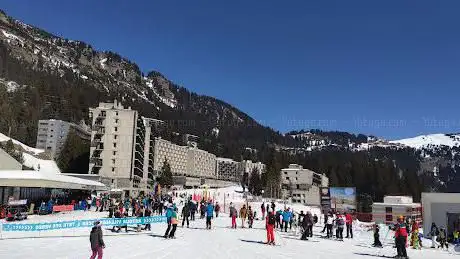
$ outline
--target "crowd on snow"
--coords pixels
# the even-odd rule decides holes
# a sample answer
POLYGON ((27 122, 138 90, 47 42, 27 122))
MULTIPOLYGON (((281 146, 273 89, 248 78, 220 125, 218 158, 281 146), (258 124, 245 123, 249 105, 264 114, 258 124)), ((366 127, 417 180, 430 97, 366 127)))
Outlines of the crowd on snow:
MULTIPOLYGON (((121 218, 126 217, 147 217, 155 215, 166 215, 167 228, 163 236, 165 238, 174 238, 179 222, 178 208, 173 201, 173 196, 147 196, 137 198, 125 199, 124 201, 111 199, 107 197, 96 197, 81 202, 89 210, 95 205, 95 211, 109 211, 109 217, 121 218)), ((317 224, 319 220, 318 216, 309 211, 297 213, 289 207, 279 208, 273 203, 262 203, 260 208, 262 221, 264 219, 267 237, 267 244, 275 246, 275 238, 274 231, 278 229, 283 232, 300 229, 300 240, 306 240, 313 235, 313 226, 317 224)), ((419 230, 418 222, 399 216, 396 223, 388 227, 396 233, 394 237, 397 254, 395 258, 402 259, 407 258, 406 245, 416 249, 422 249, 422 236, 419 230)), ((180 214, 182 220, 181 226, 189 228, 191 221, 195 221, 195 214, 199 213, 199 219, 206 219, 206 229, 211 229, 213 217, 218 217, 221 210, 220 203, 203 199, 198 202, 184 196, 179 205, 183 207, 180 214)), ((347 238, 353 238, 353 216, 349 213, 329 212, 324 215, 324 227, 321 233, 326 233, 325 238, 334 238, 339 241, 343 241, 344 230, 347 238)), ((230 202, 229 213, 232 229, 237 229, 237 219, 240 219, 240 227, 244 229, 247 222, 248 228, 252 228, 255 219, 259 219, 255 210, 249 205, 243 205, 238 209, 230 202)), ((90 234, 91 248, 93 252, 91 258, 102 258, 102 250, 105 246, 102 237, 101 223, 97 221, 90 234)), ((434 222, 430 232, 432 239, 432 248, 448 248, 446 228, 438 228, 434 222)), ((382 247, 379 234, 380 230, 379 225, 375 224, 373 229, 374 235, 373 247, 382 247)), ((453 241, 456 245, 460 243, 459 235, 460 227, 460 221, 454 226, 453 241)), ((138 225, 135 231, 151 230, 150 223, 143 226, 138 225)), ((123 226, 114 226, 112 231, 117 232, 123 229, 128 233, 128 225, 123 226)))

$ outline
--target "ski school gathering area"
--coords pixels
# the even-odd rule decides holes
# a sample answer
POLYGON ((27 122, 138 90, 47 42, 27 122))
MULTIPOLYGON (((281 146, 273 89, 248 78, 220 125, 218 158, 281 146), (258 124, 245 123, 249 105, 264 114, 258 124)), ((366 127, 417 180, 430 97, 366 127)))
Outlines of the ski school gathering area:
POLYGON ((359 221, 359 214, 346 212, 323 215, 320 208, 269 200, 249 199, 237 187, 232 188, 209 190, 209 196, 205 197, 195 194, 193 190, 186 190, 161 199, 162 211, 153 202, 145 205, 152 214, 139 214, 130 207, 115 219, 115 213, 92 207, 87 210, 75 210, 42 215, 30 215, 27 219, 19 221, 7 221, 3 219, 0 224, 0 258, 89 258, 92 252, 89 237, 95 222, 101 227, 104 241, 103 258, 244 258, 339 258, 343 259, 356 258, 405 258, 401 255, 397 257, 397 250, 406 249, 408 258, 459 258, 458 232, 460 211, 456 211, 459 201, 459 195, 422 194, 423 217, 419 218, 399 214, 401 205, 388 203, 382 205, 387 211, 385 219, 367 222, 359 221), (274 245, 267 245, 268 227, 267 211, 274 217, 274 245), (175 221, 167 220, 168 210, 175 210, 175 221), (173 235, 167 235, 168 223, 176 225, 173 235), (402 233, 402 227, 407 233, 407 238, 394 238, 402 233), (206 218, 211 215, 210 223, 206 218), (216 195, 217 191, 225 195, 216 195), (198 201, 189 201, 190 197, 198 201), (231 227, 236 223, 236 228, 231 227), (436 227, 432 228, 434 222, 436 227))

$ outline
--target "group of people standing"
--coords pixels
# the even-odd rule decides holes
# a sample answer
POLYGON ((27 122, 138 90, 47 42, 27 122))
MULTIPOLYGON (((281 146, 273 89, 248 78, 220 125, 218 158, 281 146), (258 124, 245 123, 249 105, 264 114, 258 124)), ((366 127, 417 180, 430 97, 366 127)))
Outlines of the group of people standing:
POLYGON ((337 213, 328 212, 325 216, 325 224, 323 230, 320 232, 324 233, 326 230, 326 238, 333 238, 334 236, 333 230, 335 227, 335 236, 338 241, 343 241, 343 232, 346 227, 346 238, 353 238, 353 216, 349 213, 343 213, 335 212, 337 213))

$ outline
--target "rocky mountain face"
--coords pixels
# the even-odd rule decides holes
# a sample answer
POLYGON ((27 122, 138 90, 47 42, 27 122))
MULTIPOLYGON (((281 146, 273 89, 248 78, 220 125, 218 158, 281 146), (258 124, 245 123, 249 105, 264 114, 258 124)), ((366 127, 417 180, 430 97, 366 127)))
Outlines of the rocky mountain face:
POLYGON ((140 115, 164 120, 168 128, 165 138, 173 140, 177 133, 190 133, 200 137, 200 147, 217 155, 238 160, 245 158, 262 161, 267 164, 271 174, 269 181, 276 180, 276 171, 290 163, 297 163, 329 176, 332 184, 343 186, 357 186, 358 190, 378 200, 385 194, 416 194, 423 190, 460 191, 460 174, 456 173, 459 165, 458 144, 451 144, 460 139, 459 135, 428 136, 417 140, 386 141, 373 136, 357 135, 344 132, 326 132, 318 130, 291 132, 284 135, 260 124, 248 115, 227 103, 212 97, 197 94, 175 84, 158 71, 142 72, 138 65, 116 53, 97 50, 87 43, 62 38, 7 16, 4 12, 0 12, 0 101, 0 132, 9 133, 14 138, 30 146, 35 146, 38 120, 52 118, 76 122, 88 119, 88 108, 96 106, 99 102, 116 100, 139 111, 140 115), (453 142, 445 145, 445 140, 454 138, 453 142))
POLYGON ((139 111, 141 115, 165 120, 171 131, 183 133, 189 133, 201 136, 205 148, 215 153, 235 158, 247 146, 258 148, 265 144, 266 139, 274 140, 283 138, 280 134, 258 123, 246 114, 229 104, 215 98, 194 93, 173 83, 157 71, 151 71, 144 74, 135 63, 112 52, 97 51, 88 43, 60 38, 40 29, 7 16, 4 12, 0 12, 0 85, 4 86, 0 96, 10 101, 0 110, 4 116, 0 121, 0 131, 7 133, 11 126, 13 136, 29 145, 35 145, 36 120, 44 118, 56 118, 75 121, 87 118, 87 109, 101 101, 119 100, 126 106, 130 106, 139 111), (24 121, 16 115, 25 110, 24 121), (234 140, 238 137, 244 141, 234 140))

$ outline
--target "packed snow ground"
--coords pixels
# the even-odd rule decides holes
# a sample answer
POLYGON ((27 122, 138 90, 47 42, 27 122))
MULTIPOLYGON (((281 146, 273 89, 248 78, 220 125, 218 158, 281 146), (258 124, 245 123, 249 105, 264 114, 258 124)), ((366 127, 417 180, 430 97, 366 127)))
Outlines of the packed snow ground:
MULTIPOLYGON (((321 225, 314 228, 315 236, 308 241, 301 241, 295 231, 285 233, 277 232, 275 236, 277 246, 268 246, 261 243, 267 240, 263 221, 255 221, 254 229, 240 228, 241 220, 237 221, 238 229, 230 229, 231 221, 227 214, 223 214, 213 220, 213 230, 205 230, 205 220, 199 218, 195 221, 191 221, 190 228, 183 228, 179 226, 176 232, 176 239, 166 240, 162 238, 166 227, 165 223, 152 224, 152 231, 136 232, 132 228, 127 232, 113 233, 109 227, 103 227, 105 244, 104 258, 196 258, 265 258, 315 258, 319 259, 330 258, 350 259, 355 258, 371 258, 396 255, 391 245, 391 237, 385 235, 386 231, 381 231, 382 242, 388 245, 382 249, 367 247, 372 241, 371 233, 366 231, 355 231, 355 239, 346 239, 342 242, 321 238, 321 225)), ((42 232, 39 237, 37 233, 26 233, 31 236, 36 234, 37 238, 20 238, 25 233, 3 232, 0 242, 0 258, 88 258, 90 254, 89 235, 90 229, 82 229, 42 232)), ((60 221, 75 219, 94 219, 107 216, 107 212, 100 213, 76 211, 68 213, 44 216, 34 216, 22 223, 60 221)), ((426 249, 419 251, 408 249, 409 258, 431 258, 435 259, 458 258, 458 256, 445 251, 426 249)))

